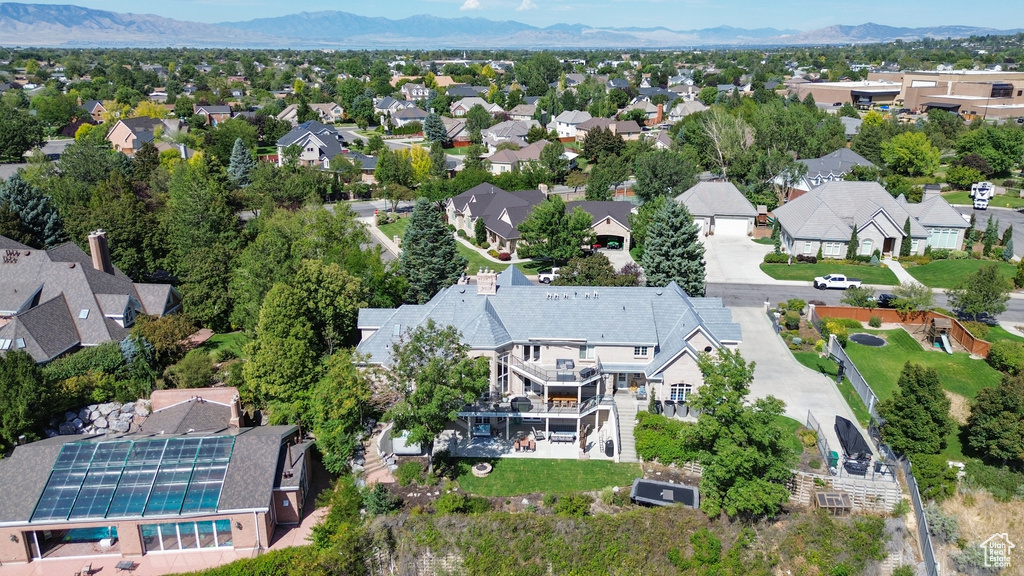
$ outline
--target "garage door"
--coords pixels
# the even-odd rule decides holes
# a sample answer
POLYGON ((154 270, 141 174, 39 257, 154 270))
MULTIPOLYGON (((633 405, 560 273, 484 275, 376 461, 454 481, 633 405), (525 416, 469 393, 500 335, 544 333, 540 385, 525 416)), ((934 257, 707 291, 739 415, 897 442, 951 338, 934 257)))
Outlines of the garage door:
POLYGON ((748 218, 730 218, 716 217, 715 222, 716 222, 714 231, 715 235, 738 236, 746 236, 748 228, 748 218))

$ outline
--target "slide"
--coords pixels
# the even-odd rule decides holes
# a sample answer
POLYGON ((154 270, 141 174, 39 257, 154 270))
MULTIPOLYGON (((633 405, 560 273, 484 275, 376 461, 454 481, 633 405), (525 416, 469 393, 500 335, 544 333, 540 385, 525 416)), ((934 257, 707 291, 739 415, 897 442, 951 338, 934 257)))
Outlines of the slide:
POLYGON ((945 351, 952 356, 953 350, 951 345, 946 334, 941 335, 942 346, 945 351))

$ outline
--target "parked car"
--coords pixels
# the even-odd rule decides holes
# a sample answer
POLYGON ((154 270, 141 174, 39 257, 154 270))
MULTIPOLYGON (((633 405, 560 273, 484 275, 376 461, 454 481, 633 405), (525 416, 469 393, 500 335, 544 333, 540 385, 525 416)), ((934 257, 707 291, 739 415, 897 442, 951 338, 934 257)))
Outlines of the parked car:
POLYGON ((861 284, 861 279, 849 278, 841 274, 830 274, 822 277, 816 277, 814 280, 814 287, 821 290, 828 289, 840 289, 844 290, 853 287, 859 287, 861 284))
POLYGON ((878 296, 876 299, 879 308, 895 308, 897 297, 892 294, 884 293, 878 296))
POLYGON ((549 284, 555 279, 559 277, 559 267, 553 267, 550 271, 538 273, 538 282, 545 284, 549 284))

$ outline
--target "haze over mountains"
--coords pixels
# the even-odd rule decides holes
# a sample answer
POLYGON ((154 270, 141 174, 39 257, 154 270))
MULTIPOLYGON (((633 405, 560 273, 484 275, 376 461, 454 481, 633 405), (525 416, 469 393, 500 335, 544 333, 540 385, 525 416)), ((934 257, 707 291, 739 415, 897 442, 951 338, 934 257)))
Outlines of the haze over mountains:
POLYGON ((869 23, 857 26, 837 25, 810 31, 737 28, 726 26, 696 30, 680 30, 665 28, 620 28, 594 27, 581 24, 558 24, 542 28, 514 21, 497 21, 480 18, 446 18, 424 15, 395 20, 378 17, 366 17, 340 11, 306 12, 281 17, 212 24, 183 21, 152 15, 126 14, 66 5, 0 3, 0 46, 121 47, 153 47, 176 46, 202 47, 378 48, 680 48, 708 46, 756 46, 866 43, 997 34, 1015 34, 1022 29, 1003 30, 962 26, 899 28, 869 23))

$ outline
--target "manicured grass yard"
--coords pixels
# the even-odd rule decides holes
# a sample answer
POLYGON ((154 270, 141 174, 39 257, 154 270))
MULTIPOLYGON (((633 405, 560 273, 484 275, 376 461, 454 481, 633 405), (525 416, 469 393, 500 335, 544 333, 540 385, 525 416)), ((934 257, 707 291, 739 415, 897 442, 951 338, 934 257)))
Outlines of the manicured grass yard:
POLYGON ((997 264, 1002 275, 1012 279, 1016 271, 1016 267, 1008 263, 971 259, 964 260, 936 260, 924 265, 906 267, 908 273, 924 285, 934 288, 952 288, 964 277, 974 273, 983 266, 993 263, 997 264))
POLYGON ((392 223, 383 225, 378 227, 389 239, 393 239, 396 236, 403 237, 405 229, 408 224, 410 218, 399 218, 397 221, 392 223))
POLYGON ((804 425, 800 422, 791 418, 783 416, 779 416, 776 420, 781 426, 786 433, 784 443, 792 449, 795 453, 799 454, 803 452, 803 445, 800 439, 796 435, 797 430, 804 425))
POLYGON ((820 262, 816 264, 799 263, 795 262, 791 265, 781 264, 761 264, 760 269, 776 280, 797 280, 811 282, 816 277, 832 274, 844 274, 850 277, 861 279, 864 284, 888 285, 900 284, 890 269, 879 266, 841 264, 826 262, 820 262))
POLYGON ((244 345, 250 341, 250 338, 240 331, 235 332, 216 334, 204 343, 201 348, 207 351, 210 355, 215 357, 222 350, 227 350, 232 352, 238 358, 245 358, 243 351, 244 345))
MULTIPOLYGON (((1008 195, 997 195, 990 199, 990 207, 996 207, 1013 208, 1024 207, 1024 199, 1008 195)), ((943 199, 944 197, 949 204, 973 205, 973 201, 969 196, 969 192, 965 191, 957 191, 943 194, 943 199)))
POLYGON ((597 490, 611 486, 628 486, 642 474, 639 464, 626 464, 607 461, 538 459, 526 458, 499 458, 490 460, 462 459, 458 461, 458 482, 461 488, 468 493, 483 496, 512 496, 539 493, 567 494, 572 492, 597 490), (486 478, 478 478, 472 475, 470 468, 481 460, 492 464, 493 470, 486 478))
POLYGON ((902 329, 878 332, 887 336, 888 344, 883 347, 867 347, 850 341, 846 348, 848 354, 881 400, 889 399, 894 394, 899 376, 905 363, 911 362, 935 369, 938 373, 943 388, 972 400, 980 389, 997 385, 1001 378, 1001 373, 993 369, 983 360, 971 359, 967 353, 961 352, 950 355, 940 351, 926 351, 912 336, 902 329))
POLYGON ((1000 326, 996 325, 997 326, 991 326, 988 333, 985 337, 984 340, 992 343, 1002 341, 1024 342, 1024 339, 1009 332, 1000 326))
MULTIPOLYGON (((847 377, 844 377, 838 388, 857 419, 866 428, 870 422, 870 416, 866 406, 859 396, 847 377)), ((821 372, 834 380, 837 373, 838 366, 835 362, 827 358, 822 357, 815 352, 793 352, 794 357, 802 364, 816 371, 821 372)))

